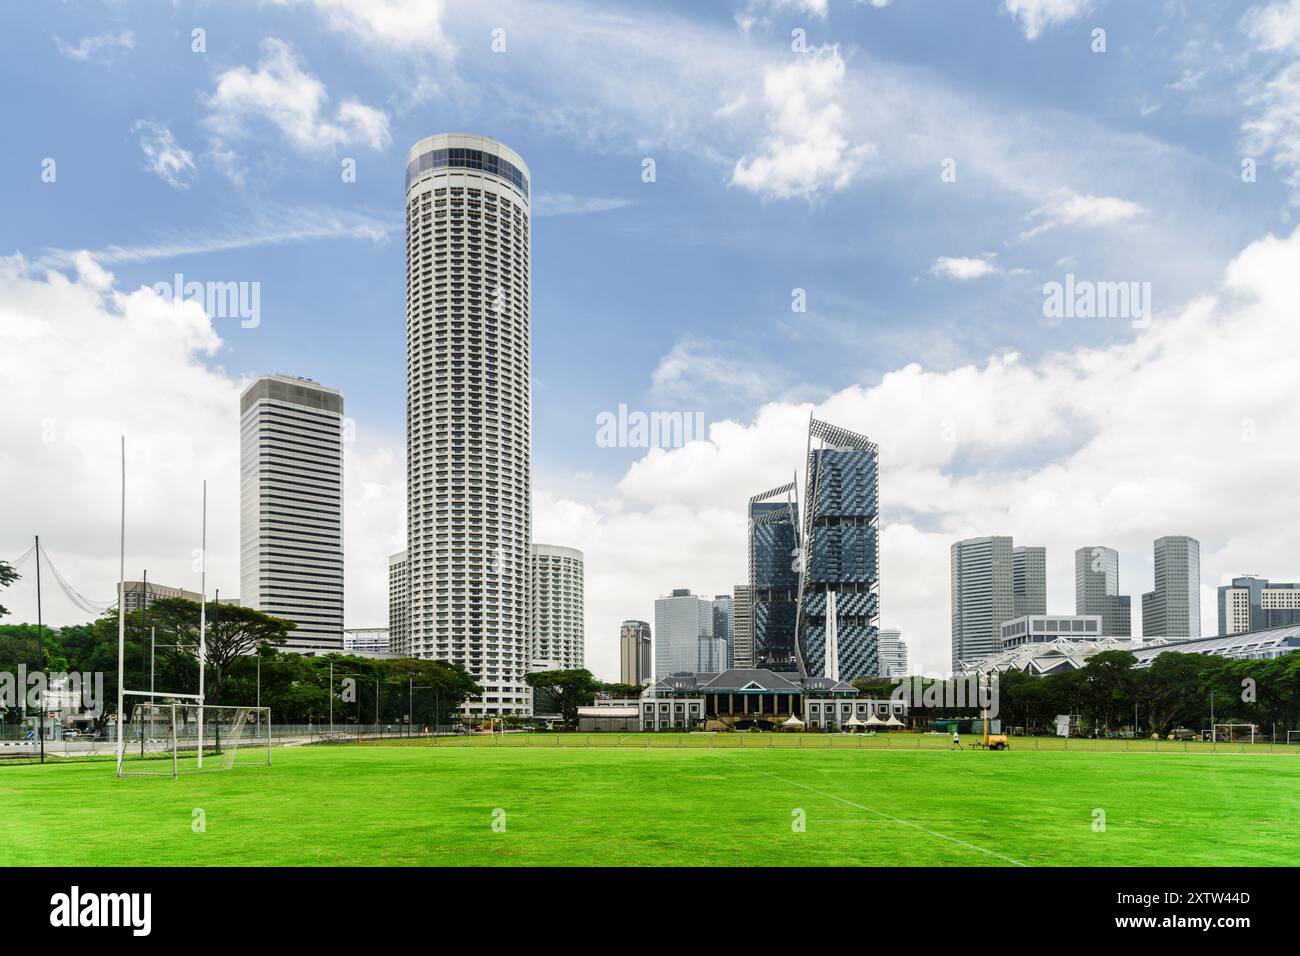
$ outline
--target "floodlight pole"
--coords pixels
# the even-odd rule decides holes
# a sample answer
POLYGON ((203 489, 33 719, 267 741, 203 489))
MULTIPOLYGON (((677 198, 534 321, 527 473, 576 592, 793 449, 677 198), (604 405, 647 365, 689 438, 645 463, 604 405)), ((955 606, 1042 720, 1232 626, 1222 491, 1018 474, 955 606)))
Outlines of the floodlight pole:
POLYGON ((124 555, 125 511, 125 436, 121 436, 120 446, 121 452, 121 510, 120 533, 120 570, 118 610, 118 649, 117 714, 116 728, 117 744, 117 776, 121 779, 124 754, 123 724, 124 720, 124 633, 125 562, 124 555))
POLYGON ((201 569, 201 609, 199 655, 199 703, 197 717, 197 768, 202 770, 203 727, 205 680, 206 630, 206 480, 203 480, 201 547, 200 559, 201 569))

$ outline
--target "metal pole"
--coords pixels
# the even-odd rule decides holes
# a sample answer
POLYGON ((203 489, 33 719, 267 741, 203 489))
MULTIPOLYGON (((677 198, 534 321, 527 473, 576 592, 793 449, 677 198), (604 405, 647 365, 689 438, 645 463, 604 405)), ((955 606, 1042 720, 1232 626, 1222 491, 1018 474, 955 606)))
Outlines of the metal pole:
POLYGON ((329 665, 329 721, 331 734, 333 731, 333 718, 332 714, 333 692, 333 662, 331 661, 329 665))
POLYGON ((256 706, 260 707, 260 646, 257 657, 256 672, 256 706))
MULTIPOLYGON (((36 576, 37 613, 38 623, 38 666, 43 677, 44 676, 45 666, 43 651, 43 631, 41 601, 40 550, 39 535, 35 535, 36 576)), ((38 737, 40 742, 41 764, 45 763, 45 753, 43 729, 45 720, 45 701, 41 699, 38 714, 38 737)))
POLYGON ((124 753, 123 723, 124 719, 124 633, 125 563, 124 557, 125 513, 125 438, 121 436, 120 446, 121 456, 121 509, 120 532, 120 564, 118 630, 118 690, 116 731, 117 741, 117 776, 121 778, 124 753))
POLYGON ((408 698, 407 731, 407 737, 411 736, 411 730, 413 711, 413 678, 408 678, 408 698))
POLYGON ((199 703, 197 717, 197 735, 198 739, 197 758, 197 768, 202 770, 203 750, 203 730, 205 679, 206 633, 206 480, 203 481, 203 491, 201 549, 201 608, 199 658, 200 669, 199 678, 199 703))

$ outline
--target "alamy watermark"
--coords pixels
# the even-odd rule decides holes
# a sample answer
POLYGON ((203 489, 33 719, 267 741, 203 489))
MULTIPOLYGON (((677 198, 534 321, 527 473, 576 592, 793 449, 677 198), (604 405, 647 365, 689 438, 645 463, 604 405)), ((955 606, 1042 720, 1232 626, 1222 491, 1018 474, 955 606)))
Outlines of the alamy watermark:
POLYGON ((1043 315, 1048 318, 1104 318, 1131 320, 1132 328, 1145 329, 1151 324, 1151 281, 1125 281, 1097 282, 1077 279, 1073 273, 1067 273, 1064 282, 1051 281, 1043 285, 1043 315))
POLYGON ((918 676, 892 679, 895 686, 890 701, 906 705, 908 709, 921 708, 936 710, 947 710, 977 708, 991 719, 996 718, 999 712, 1000 682, 998 676, 974 673, 943 680, 931 680, 918 676))
POLYGON ((629 410, 627 404, 619 404, 617 412, 603 411, 596 416, 596 445, 602 448, 680 448, 693 441, 704 440, 707 436, 703 412, 663 411, 646 412, 629 410))
POLYGON ((212 281, 206 282, 186 281, 182 273, 175 273, 172 283, 165 281, 154 283, 151 288, 156 294, 177 304, 184 301, 198 302, 204 309, 209 318, 238 318, 242 328, 257 328, 260 324, 261 318, 260 311, 261 289, 259 281, 212 281))
POLYGON ((21 708, 34 712, 45 710, 78 710, 86 716, 97 718, 103 713, 104 691, 104 676, 102 672, 84 674, 75 671, 47 673, 39 670, 30 671, 21 663, 16 672, 0 671, 0 708, 21 708))

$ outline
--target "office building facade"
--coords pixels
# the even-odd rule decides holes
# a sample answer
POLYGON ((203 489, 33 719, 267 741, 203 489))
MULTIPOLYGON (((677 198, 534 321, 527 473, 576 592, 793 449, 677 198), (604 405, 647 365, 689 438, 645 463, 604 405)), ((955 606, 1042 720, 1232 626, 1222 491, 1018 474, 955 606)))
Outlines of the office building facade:
POLYGON ((1102 546, 1088 546, 1075 550, 1076 615, 1100 615, 1102 619, 1102 631, 1107 637, 1131 637, 1131 597, 1119 593, 1119 556, 1115 549, 1102 546))
POLYGON ((410 656, 409 625, 409 577, 407 565, 407 552, 403 551, 389 557, 389 617, 390 649, 398 653, 410 656))
POLYGON ((734 650, 735 614, 734 599, 732 594, 721 594, 715 596, 713 600, 714 626, 714 638, 722 641, 724 645, 722 666, 714 670, 725 670, 734 666, 734 650))
POLYGON ((531 546, 531 595, 530 662, 547 669, 577 669, 585 666, 584 616, 584 565, 582 552, 572 548, 536 543, 531 546))
POLYGON ((1012 554, 1013 570, 1013 609, 1015 616, 1046 613, 1046 548, 1039 546, 1013 546, 1012 554))
POLYGON ((1218 587, 1218 634, 1222 636, 1300 625, 1300 583, 1277 583, 1251 575, 1235 577, 1231 584, 1218 587))
POLYGON ((733 637, 733 666, 739 668, 753 667, 753 638, 751 594, 750 586, 746 584, 738 584, 733 587, 733 616, 734 620, 733 637))
POLYGON ((653 676, 651 653, 652 632, 649 622, 634 620, 625 620, 620 627, 620 681, 625 684, 641 686, 650 683, 653 676))
POLYGON ((313 651, 343 650, 344 602, 343 505, 343 395, 308 379, 279 375, 261 375, 241 394, 241 494, 240 535, 241 599, 244 605, 296 623, 284 646, 286 650, 313 651))
POLYGON ((1142 594, 1143 637, 1161 637, 1178 640, 1197 639, 1201 637, 1199 594, 1200 577, 1199 556, 1199 541, 1187 536, 1165 536, 1154 541, 1154 591, 1142 594))
POLYGON ((529 652, 529 546, 531 534, 530 255, 530 185, 528 168, 517 153, 495 140, 463 134, 443 134, 422 139, 408 151, 406 170, 407 440, 409 651, 413 656, 462 664, 485 692, 463 708, 471 714, 524 714, 532 699, 525 681, 529 652))
POLYGON ((968 669, 999 650, 1000 624, 1014 617, 1013 569, 1013 539, 1005 536, 987 536, 963 540, 953 544, 950 551, 951 575, 951 639, 952 669, 955 674, 968 669))
POLYGON ((1025 644, 1050 642, 1063 638, 1073 640, 1088 640, 1093 641, 1112 636, 1105 634, 1101 615, 1053 615, 1028 615, 1015 618, 1000 625, 998 651, 1010 650, 1025 644))
POLYGON ((796 485, 792 482, 751 497, 748 506, 749 531, 750 615, 752 666, 778 672, 797 670, 795 651, 796 610, 799 590, 798 505, 794 498, 796 485))
POLYGON ((687 589, 675 589, 669 594, 658 598, 655 603, 654 642, 655 680, 663 680, 675 674, 692 674, 698 672, 702 654, 707 658, 715 653, 712 602, 693 594, 687 589))

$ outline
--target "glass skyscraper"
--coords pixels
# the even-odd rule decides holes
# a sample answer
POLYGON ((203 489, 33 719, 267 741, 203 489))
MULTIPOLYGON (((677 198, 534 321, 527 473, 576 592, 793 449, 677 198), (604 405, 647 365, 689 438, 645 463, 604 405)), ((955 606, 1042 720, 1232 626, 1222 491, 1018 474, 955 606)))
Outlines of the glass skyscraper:
POLYGON ((795 484, 792 482, 751 497, 749 504, 750 617, 752 666, 777 671, 797 671, 794 640, 799 582, 798 515, 795 484))
POLYGON ((878 446, 865 437, 814 419, 810 422, 803 543, 807 564, 802 590, 803 604, 799 630, 806 669, 812 676, 826 676, 827 592, 836 592, 838 678, 844 681, 878 673, 879 553, 878 446))

